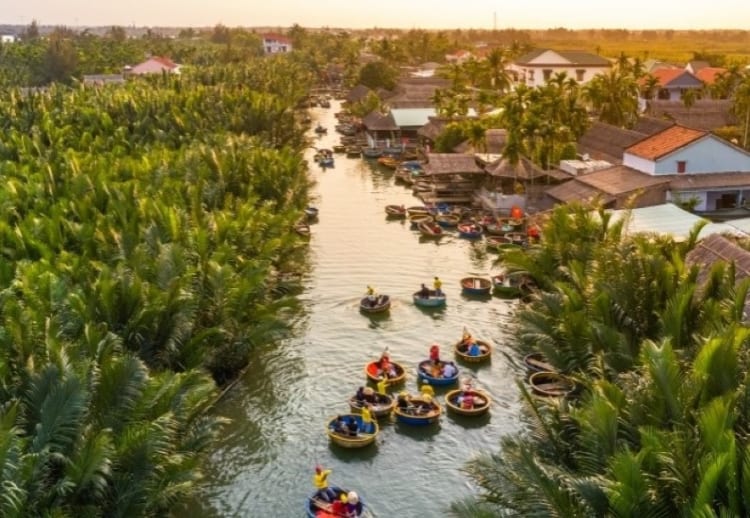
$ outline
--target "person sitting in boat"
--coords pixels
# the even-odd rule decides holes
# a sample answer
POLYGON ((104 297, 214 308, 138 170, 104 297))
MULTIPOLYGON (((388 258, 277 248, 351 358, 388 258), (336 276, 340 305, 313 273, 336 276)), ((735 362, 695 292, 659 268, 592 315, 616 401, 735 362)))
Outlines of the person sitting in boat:
POLYGON ((400 410, 404 412, 408 411, 411 404, 408 393, 406 391, 402 391, 397 398, 397 405, 400 410))
POLYGON ((324 469, 319 465, 315 467, 315 473, 313 479, 314 484, 317 490, 315 498, 329 503, 334 501, 336 497, 336 493, 328 485, 328 476, 332 473, 330 469, 324 469))
POLYGON ((348 499, 347 494, 342 492, 339 499, 334 502, 331 507, 331 514, 338 516, 346 516, 347 512, 347 506, 346 506, 348 499))
POLYGON ((423 400, 427 402, 431 402, 434 397, 434 391, 433 387, 428 384, 424 384, 420 389, 420 393, 422 397, 423 400))
POLYGON ((354 491, 350 491, 347 495, 346 512, 346 518, 357 518, 361 516, 363 511, 363 504, 359 500, 358 494, 354 491))
POLYGON ((378 375, 383 378, 396 377, 397 374, 395 368, 391 362, 386 349, 378 362, 379 371, 378 375))
POLYGON ((428 287, 423 283, 422 282, 421 287, 421 288, 419 292, 419 297, 425 299, 429 298, 430 294, 430 291, 428 287))
POLYGON ((434 364, 438 364, 440 363, 439 352, 439 346, 437 343, 433 343, 430 348, 429 353, 429 358, 432 362, 434 364))
POLYGON ((347 430, 349 436, 354 437, 358 436, 359 430, 359 425, 357 421, 353 416, 349 416, 347 420, 346 426, 347 430))
POLYGON ((474 406, 474 395, 473 390, 469 392, 464 392, 461 398, 460 405, 461 409, 472 409, 474 406))
POLYGON ((467 350, 467 354, 470 356, 480 356, 482 353, 481 347, 479 345, 476 341, 473 341, 469 346, 467 350))
POLYGON ((365 387, 361 386, 357 389, 357 391, 355 395, 355 399, 356 401, 361 403, 366 401, 366 398, 364 392, 364 388, 365 387))
POLYGON ((364 396, 363 402, 366 403, 372 403, 376 402, 376 400, 375 391, 370 387, 365 387, 363 390, 363 398, 364 396))
POLYGON ((462 345, 466 346, 467 347, 471 345, 473 341, 474 341, 472 336, 468 331, 466 328, 464 328, 461 341, 462 345))
POLYGON ((433 288, 435 292, 436 296, 441 296, 443 295, 442 290, 442 282, 437 275, 436 277, 435 275, 433 283, 433 288))
POLYGON ((457 372, 458 372, 456 367, 454 363, 448 362, 443 365, 442 371, 441 373, 444 378, 452 378, 456 376, 457 372))
POLYGON ((332 426, 334 433, 346 435, 348 434, 347 424, 344 419, 340 414, 336 418, 332 426))

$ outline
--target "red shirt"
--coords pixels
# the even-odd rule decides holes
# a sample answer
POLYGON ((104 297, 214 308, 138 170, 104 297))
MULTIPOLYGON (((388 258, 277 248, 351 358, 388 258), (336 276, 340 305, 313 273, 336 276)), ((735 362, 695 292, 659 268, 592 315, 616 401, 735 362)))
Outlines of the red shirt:
POLYGON ((438 347, 433 345, 430 349, 430 360, 435 361, 439 361, 439 349, 438 347))
POLYGON ((340 500, 336 500, 332 505, 331 507, 331 511, 333 514, 340 515, 342 516, 346 514, 347 510, 347 506, 340 500))

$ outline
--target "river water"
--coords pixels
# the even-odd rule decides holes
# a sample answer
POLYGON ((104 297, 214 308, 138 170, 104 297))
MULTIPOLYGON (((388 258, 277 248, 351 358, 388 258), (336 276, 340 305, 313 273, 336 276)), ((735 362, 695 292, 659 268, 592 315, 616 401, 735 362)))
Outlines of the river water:
MULTIPOLYGON (((475 491, 468 477, 459 470, 480 450, 497 451, 500 437, 518 429, 518 392, 515 382, 519 372, 504 355, 513 355, 507 344, 512 315, 518 302, 494 298, 483 300, 462 296, 459 280, 468 275, 491 275, 495 255, 485 251, 483 241, 473 242, 447 234, 438 242, 425 240, 405 222, 386 220, 384 206, 390 204, 420 205, 408 187, 394 183, 393 172, 378 167, 376 163, 337 155, 335 167, 322 172, 309 158, 316 183, 314 194, 321 216, 313 226, 309 249, 309 270, 304 277, 300 308, 291 338, 256 351, 248 371, 217 405, 215 411, 231 420, 204 468, 208 484, 187 512, 189 516, 303 517, 305 500, 312 491, 313 468, 319 464, 331 469, 330 483, 356 489, 377 517, 432 517, 446 515, 448 504, 475 491), (439 425, 423 430, 383 421, 377 444, 361 450, 345 450, 329 443, 324 427, 329 417, 348 411, 347 398, 365 383, 364 364, 377 358, 388 345, 392 360, 403 364, 409 372, 404 389, 417 392, 416 364, 427 356, 430 343, 441 343, 442 356, 452 359, 451 344, 459 339, 464 326, 476 337, 494 344, 492 363, 473 368, 462 366, 461 376, 474 378, 474 385, 489 392, 494 400, 489 417, 465 418, 444 414, 439 425), (423 282, 429 285, 436 274, 441 277, 447 297, 447 307, 428 312, 413 305, 411 295, 423 282), (392 297, 392 307, 386 316, 369 317, 359 312, 358 304, 368 285, 392 297)), ((314 146, 330 148, 338 142, 334 114, 341 105, 334 101, 331 109, 312 108, 313 125, 320 120, 330 133, 315 139, 314 146)))

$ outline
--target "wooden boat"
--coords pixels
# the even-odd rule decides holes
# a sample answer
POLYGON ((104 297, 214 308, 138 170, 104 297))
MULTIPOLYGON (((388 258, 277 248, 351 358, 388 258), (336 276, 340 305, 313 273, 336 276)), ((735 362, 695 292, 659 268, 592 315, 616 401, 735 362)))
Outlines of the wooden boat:
MULTIPOLYGON (((402 365, 391 360, 390 363, 393 367, 396 375, 389 377, 389 385, 391 386, 404 382, 406 375, 406 371, 402 365)), ((378 365, 378 361, 374 361, 367 364, 366 365, 364 370, 366 375, 369 380, 376 383, 382 378, 382 374, 378 365)))
POLYGON ((467 343, 463 340, 458 341, 454 346, 454 350, 457 357, 462 361, 468 363, 477 363, 485 361, 491 358, 492 347, 488 342, 477 339, 473 339, 467 343), (480 351, 479 355, 475 356, 468 354, 469 345, 474 342, 478 344, 480 351))
POLYGON ((441 361, 435 366, 432 361, 428 359, 420 362, 417 369, 418 377, 421 380, 431 385, 438 386, 444 386, 453 384, 457 382, 459 375, 459 370, 455 363, 451 361, 441 361), (456 375, 449 377, 445 377, 433 374, 433 368, 442 370, 443 366, 447 364, 452 364, 456 369, 456 375))
POLYGON ((310 228, 309 224, 308 224, 304 222, 298 222, 294 227, 294 231, 298 234, 303 237, 309 238, 311 234, 310 228))
POLYGON ((489 295, 492 288, 492 282, 488 279, 472 276, 464 278, 460 281, 463 293, 470 295, 489 295))
POLYGON ((442 227, 435 223, 431 221, 425 221, 418 224, 418 228, 421 234, 427 237, 434 238, 438 238, 442 237, 444 233, 442 227))
POLYGON ((548 371, 540 371, 532 374, 529 378, 529 382, 534 393, 546 397, 564 397, 570 395, 576 388, 575 383, 569 378, 556 372, 548 371))
MULTIPOLYGON (((361 448, 369 445, 375 442, 379 429, 379 424, 375 421, 370 422, 370 428, 367 432, 359 431, 356 436, 352 436, 347 433, 342 433, 334 429, 334 424, 338 416, 329 419, 327 423, 326 430, 328 436, 332 442, 344 448, 361 448)), ((340 414, 346 420, 355 420, 358 425, 358 429, 362 430, 365 425, 360 414, 340 414)))
POLYGON ((327 133, 327 129, 321 125, 320 124, 314 129, 315 133, 320 134, 325 134, 327 133))
POLYGON ((422 223, 429 222, 433 222, 433 217, 429 214, 415 214, 413 215, 409 215, 408 218, 413 227, 418 229, 418 225, 422 223))
POLYGON ((436 290, 429 290, 429 296, 427 297, 422 296, 421 291, 413 292, 413 300, 415 305, 423 307, 437 307, 445 305, 446 301, 446 297, 444 293, 438 296, 436 290))
POLYGON ((557 370, 550 364, 542 353, 537 352, 527 354, 523 359, 523 362, 526 368, 530 373, 541 372, 554 372, 557 370))
POLYGON ((451 228, 457 226, 460 218, 456 215, 452 214, 439 214, 434 217, 436 221, 442 228, 451 228))
POLYGON ((332 155, 330 156, 325 156, 321 157, 318 163, 321 167, 326 168, 326 167, 333 168, 335 164, 335 162, 333 157, 332 155))
POLYGON ((354 158, 359 158, 361 155, 361 149, 357 146, 350 146, 348 147, 347 147, 345 152, 347 157, 354 158))
MULTIPOLYGON (((390 415, 396 403, 395 398, 387 394, 381 394, 376 392, 373 395, 375 401, 371 403, 371 412, 374 417, 381 418, 390 415)), ((356 395, 349 398, 349 404, 350 408, 353 413, 358 413, 362 410, 363 403, 356 399, 356 395)))
POLYGON ((385 155, 378 158, 377 161, 381 166, 391 169, 396 169, 401 161, 391 156, 385 156, 385 155))
POLYGON ((373 302, 370 298, 366 296, 361 299, 360 304, 360 311, 367 313, 379 313, 387 311, 390 307, 391 303, 390 297, 387 295, 378 295, 373 302))
POLYGON ((469 407, 462 398, 467 391, 463 389, 456 389, 448 392, 445 397, 445 403, 448 410, 457 414, 467 416, 478 416, 486 414, 489 410, 491 403, 491 397, 485 392, 480 390, 470 389, 472 396, 472 403, 469 407))
POLYGON ((527 237, 524 233, 520 232, 509 232, 504 235, 508 238, 514 243, 520 245, 524 245, 527 241, 527 237))
POLYGON ((486 237, 486 247, 489 249, 494 250, 498 252, 504 252, 512 250, 521 250, 522 246, 518 243, 514 243, 511 239, 505 236, 490 235, 486 237))
POLYGON ((319 209, 315 207, 308 207, 304 209, 305 215, 306 215, 308 219, 312 220, 317 218, 319 214, 319 209))
MULTIPOLYGON (((341 515, 334 514, 332 504, 316 498, 317 491, 307 498, 305 505, 306 518, 337 518, 341 515)), ((368 507, 366 506, 362 497, 358 495, 359 499, 356 511, 356 516, 360 517, 366 515, 368 507)), ((341 488, 337 486, 328 486, 335 493, 335 498, 340 500, 342 494, 348 494, 349 490, 341 488)))
POLYGON ((388 216, 394 218, 405 218, 407 214, 406 209, 403 205, 398 205, 392 204, 385 206, 385 210, 388 216))
POLYGON ((493 290, 496 295, 506 298, 513 298, 522 296, 525 291, 528 291, 528 279, 526 275, 520 272, 512 272, 514 273, 503 274, 499 274, 492 277, 493 290))
POLYGON ((408 216, 417 215, 428 215, 432 217, 432 214, 429 208, 425 206, 411 206, 406 209, 408 216))
POLYGON ((382 150, 378 148, 372 147, 365 147, 361 149, 362 155, 366 158, 370 159, 374 159, 378 158, 382 156, 382 150))
POLYGON ((345 153, 348 147, 343 144, 339 144, 337 145, 332 146, 333 152, 338 153, 345 153))
POLYGON ((399 400, 404 396, 399 396, 397 403, 393 411, 397 421, 406 424, 414 426, 426 426, 437 422, 442 412, 442 408, 437 402, 432 399, 428 400, 423 396, 407 396, 406 399, 408 405, 404 407, 399 407, 399 400))
POLYGON ((476 239, 481 238, 482 234, 482 228, 478 224, 472 223, 460 223, 456 226, 460 237, 470 239, 476 239))

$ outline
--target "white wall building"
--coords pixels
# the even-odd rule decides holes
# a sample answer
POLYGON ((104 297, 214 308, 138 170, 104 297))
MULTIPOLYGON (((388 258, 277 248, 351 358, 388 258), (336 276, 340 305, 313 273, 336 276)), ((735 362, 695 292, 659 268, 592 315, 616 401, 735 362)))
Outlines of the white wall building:
POLYGON ((272 33, 262 34, 263 49, 265 54, 287 53, 292 51, 292 43, 290 39, 280 34, 272 33))
POLYGON ((541 86, 558 74, 562 72, 579 83, 585 84, 599 74, 607 72, 611 66, 610 61, 597 55, 578 51, 557 51, 546 49, 539 49, 526 54, 518 59, 508 67, 516 82, 531 87, 541 86))

